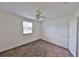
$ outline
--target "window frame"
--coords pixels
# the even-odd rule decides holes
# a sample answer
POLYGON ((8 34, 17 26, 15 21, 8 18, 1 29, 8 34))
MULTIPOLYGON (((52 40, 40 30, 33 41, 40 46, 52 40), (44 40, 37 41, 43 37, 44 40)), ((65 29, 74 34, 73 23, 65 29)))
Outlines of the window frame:
POLYGON ((33 34, 33 22, 31 21, 23 20, 22 21, 22 34, 25 35, 32 34, 33 34), (26 33, 24 34, 23 31, 24 27, 23 29, 23 23, 24 21, 27 22, 32 23, 32 33, 26 33))

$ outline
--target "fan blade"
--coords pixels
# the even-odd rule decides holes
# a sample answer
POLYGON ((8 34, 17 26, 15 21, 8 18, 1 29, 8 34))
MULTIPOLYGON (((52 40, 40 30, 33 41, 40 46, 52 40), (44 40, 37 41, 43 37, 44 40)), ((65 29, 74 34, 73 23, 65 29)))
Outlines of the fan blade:
POLYGON ((47 17, 41 16, 38 17, 45 18, 47 17))

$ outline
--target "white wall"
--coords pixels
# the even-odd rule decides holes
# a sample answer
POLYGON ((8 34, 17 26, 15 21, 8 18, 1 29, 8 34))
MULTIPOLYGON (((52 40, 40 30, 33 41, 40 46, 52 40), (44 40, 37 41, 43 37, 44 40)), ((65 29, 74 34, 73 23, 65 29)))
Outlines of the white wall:
POLYGON ((69 28, 67 27, 69 27, 68 23, 68 19, 69 20, 73 17, 71 16, 67 17, 65 17, 57 19, 47 20, 41 23, 42 24, 41 29, 42 32, 40 33, 43 35, 41 35, 43 39, 55 44, 56 44, 63 47, 68 48, 68 40, 69 42, 68 37, 69 28))
POLYGON ((0 52, 14 47, 25 44, 32 41, 39 39, 40 35, 39 32, 40 34, 39 28, 40 24, 39 26, 39 22, 34 21, 30 21, 33 22, 34 26, 34 29, 33 34, 23 35, 22 34, 22 20, 28 20, 30 19, 25 19, 21 17, 15 16, 7 13, 1 12, 0 13, 0 52))

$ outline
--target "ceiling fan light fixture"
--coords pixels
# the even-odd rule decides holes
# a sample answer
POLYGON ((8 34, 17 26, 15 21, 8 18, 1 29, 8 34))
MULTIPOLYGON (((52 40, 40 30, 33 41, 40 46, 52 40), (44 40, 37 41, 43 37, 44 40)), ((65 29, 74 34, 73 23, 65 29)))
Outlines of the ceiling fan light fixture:
POLYGON ((36 19, 39 19, 39 16, 41 15, 37 14, 36 17, 36 19))

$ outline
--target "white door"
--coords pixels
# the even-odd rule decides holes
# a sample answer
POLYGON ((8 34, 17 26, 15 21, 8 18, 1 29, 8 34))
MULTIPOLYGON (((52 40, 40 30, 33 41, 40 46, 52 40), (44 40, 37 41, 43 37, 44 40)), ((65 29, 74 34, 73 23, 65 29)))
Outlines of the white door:
POLYGON ((77 41, 78 47, 77 46, 78 51, 78 58, 79 56, 79 22, 78 25, 78 41, 77 39, 78 43, 77 41))
POLYGON ((75 19, 73 19, 69 21, 69 48, 70 52, 74 55, 72 56, 76 56, 76 41, 77 35, 76 30, 77 32, 77 25, 75 19))

